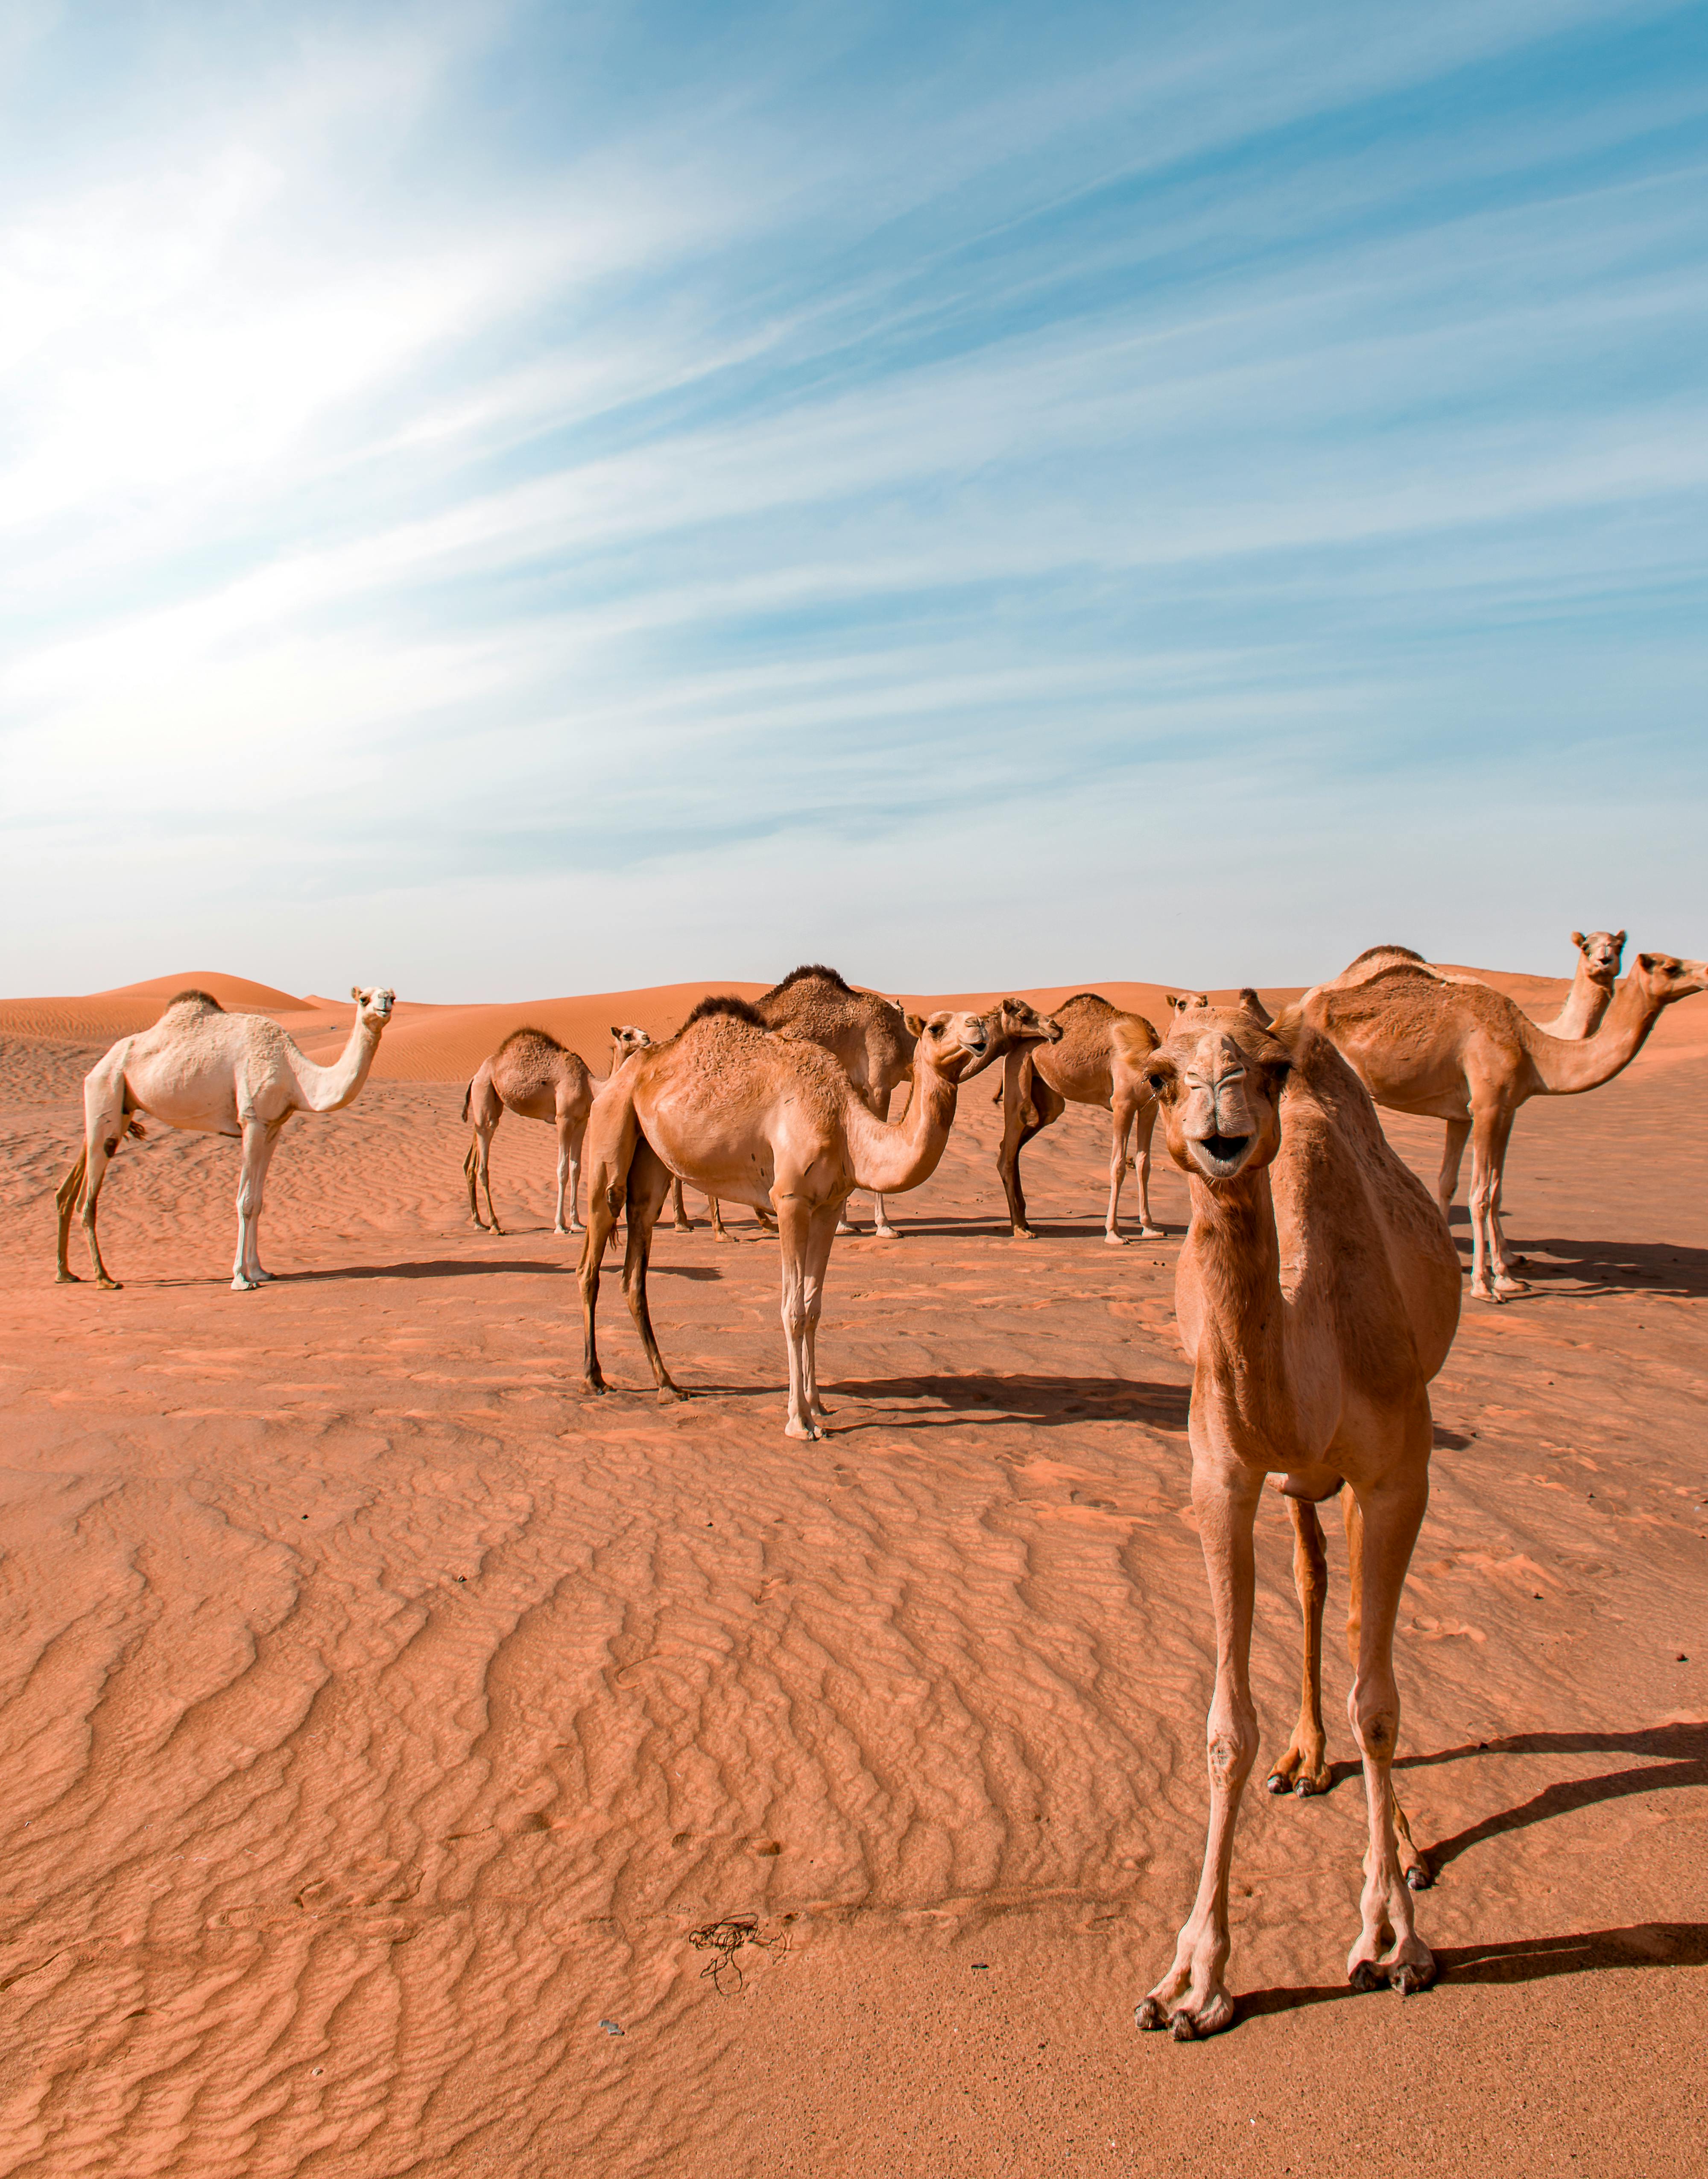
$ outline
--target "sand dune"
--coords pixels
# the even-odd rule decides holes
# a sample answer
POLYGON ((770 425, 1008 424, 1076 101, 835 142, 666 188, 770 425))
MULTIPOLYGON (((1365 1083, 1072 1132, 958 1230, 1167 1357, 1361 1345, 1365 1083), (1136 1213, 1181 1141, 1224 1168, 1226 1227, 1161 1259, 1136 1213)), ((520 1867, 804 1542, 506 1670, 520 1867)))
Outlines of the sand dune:
MULTIPOLYGON (((1076 1110, 1027 1153, 1037 1243, 1003 1238, 989 1102, 970 1094, 938 1177, 893 1205, 905 1238, 838 1243, 819 1349, 835 1426, 822 1445, 785 1441, 775 1248, 750 1225, 660 1238, 653 1293, 660 1337, 692 1401, 660 1409, 623 1311, 606 1321, 607 1399, 582 1395, 572 1243, 550 1235, 550 1131, 510 1125, 497 1166, 502 1238, 463 1223, 461 1079, 509 1023, 540 1018, 594 1057, 608 1019, 671 1025, 701 985, 528 1007, 402 1009, 381 1049, 417 1074, 373 1083, 347 1113, 293 1125, 274 1165, 265 1236, 278 1285, 230 1294, 234 1146, 161 1130, 120 1155, 102 1210, 119 1294, 52 1286, 52 1191, 77 1131, 77 1084, 115 1015, 77 1043, 27 1034, 0 1007, 0 1282, 5 1291, 0 1986, 12 2025, 0 2094, 0 2171, 43 2179, 260 2175, 1021 2175, 1382 2171, 1686 2173, 1700 2160, 1708 1946, 1700 1902, 1708 1784, 1708 1492, 1700 1466, 1708 1238, 1701 998, 1662 1018, 1672 1054, 1590 1096, 1527 1108, 1508 1172, 1508 1230, 1535 1264, 1532 1296, 1470 1314, 1437 1391, 1435 1490, 1401 1620, 1405 1798, 1442 1877, 1421 1913, 1444 1980, 1411 2001, 1346 1992, 1363 1819, 1343 1711, 1329 1709, 1342 1783, 1319 1803, 1248 1799, 1236 1871, 1234 2033, 1201 2048, 1137 2035, 1131 2006, 1166 1962, 1201 1847, 1210 1619, 1187 1497, 1186 1390, 1171 1312, 1175 1238, 1112 1252, 1101 1241, 1105 1133, 1076 1110)), ((1267 1755, 1285 1744, 1296 1685, 1287 1523, 1263 1517, 1256 1673, 1267 1755)), ((1440 1130, 1396 1120, 1393 1139, 1427 1172, 1440 1130)), ((1185 1186, 1165 1172, 1156 1204, 1177 1237, 1185 1186)), ((349 1007, 296 1011, 338 1040, 349 1007)), ((1160 986, 1100 986, 1149 1013, 1160 986)))

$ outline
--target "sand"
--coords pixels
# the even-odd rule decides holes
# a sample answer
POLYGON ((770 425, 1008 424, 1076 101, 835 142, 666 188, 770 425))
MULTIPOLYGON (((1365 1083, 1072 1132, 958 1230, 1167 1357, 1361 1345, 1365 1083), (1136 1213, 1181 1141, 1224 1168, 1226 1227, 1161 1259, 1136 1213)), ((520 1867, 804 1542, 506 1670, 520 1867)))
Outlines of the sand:
MULTIPOLYGON (((730 1241, 660 1233, 654 1315, 689 1404, 660 1410, 615 1296, 604 1329, 609 1397, 583 1397, 572 1243, 550 1235, 550 1131, 506 1119, 493 1154, 503 1237, 464 1224, 462 1080, 506 1026, 542 1018, 600 1063, 609 1021, 669 1027, 686 989, 509 1007, 400 1007, 373 1082, 346 1114, 294 1124, 275 1161, 263 1235, 277 1285, 230 1293, 235 1145, 161 1131, 123 1153, 103 1201, 103 1242, 123 1292, 53 1287, 52 1190, 72 1152, 83 1068, 191 974, 140 991, 0 1007, 3 1572, 0 2170, 8 2174, 903 2175, 1700 2171, 1708 2003, 1708 1483, 1701 1430, 1708 1352, 1708 999, 1672 1009, 1636 1066, 1593 1096, 1526 1108, 1508 1172, 1508 1233, 1533 1260, 1534 1293, 1503 1309, 1471 1308, 1437 1391, 1434 1494, 1402 1615, 1403 1794, 1441 1880, 1421 1909, 1443 1979, 1412 2001, 1346 1990, 1363 1822, 1338 1645, 1329 1654, 1335 1792, 1311 1803, 1248 1796, 1234 1870, 1236 2028, 1204 2046, 1137 2034, 1132 2005, 1166 1964, 1201 1851, 1210 1613, 1187 1505, 1186 1384, 1171 1315, 1184 1183, 1155 1183, 1170 1238, 1112 1251, 1101 1240, 1105 1133, 1076 1110, 1027 1154, 1037 1243, 1006 1238, 987 1082, 971 1089, 938 1177, 892 1205, 903 1238, 838 1242, 819 1348, 836 1426, 821 1445, 786 1441, 775 1247, 737 1210, 730 1241), (753 1938, 726 1957, 703 1933, 751 1917, 753 1938)), ((1254 1666, 1267 1756, 1286 1743, 1297 1671, 1286 1520, 1265 1508, 1254 1666)), ((297 1034, 337 1048, 351 1009, 232 981, 297 1034)), ((1440 1130, 1397 1120, 1393 1139, 1427 1173, 1440 1130)), ((1514 980, 1540 1011, 1564 985, 1514 980)))

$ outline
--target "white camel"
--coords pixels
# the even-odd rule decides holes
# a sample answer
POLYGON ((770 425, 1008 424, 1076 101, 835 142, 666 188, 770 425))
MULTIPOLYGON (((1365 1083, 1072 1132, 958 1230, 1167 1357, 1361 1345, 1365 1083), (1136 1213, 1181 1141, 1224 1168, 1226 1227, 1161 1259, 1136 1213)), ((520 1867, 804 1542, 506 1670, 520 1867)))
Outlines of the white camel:
POLYGON ((244 1148, 237 1201, 238 1232, 233 1290, 250 1291, 273 1277, 259 1262, 258 1232, 266 1172, 283 1127, 295 1112, 328 1113, 353 1103, 365 1082, 396 999, 392 990, 352 988, 358 1013, 342 1057, 327 1068, 309 1061, 283 1029, 265 1015, 229 1015, 211 996, 194 989, 176 994, 153 1027, 116 1043, 85 1078, 85 1146, 57 1194, 58 1213, 57 1282, 77 1282, 67 1260, 70 1224, 79 1205, 96 1282, 102 1289, 118 1290, 99 1254, 96 1210, 106 1169, 127 1134, 143 1134, 138 1115, 148 1114, 176 1128, 239 1137, 244 1148))

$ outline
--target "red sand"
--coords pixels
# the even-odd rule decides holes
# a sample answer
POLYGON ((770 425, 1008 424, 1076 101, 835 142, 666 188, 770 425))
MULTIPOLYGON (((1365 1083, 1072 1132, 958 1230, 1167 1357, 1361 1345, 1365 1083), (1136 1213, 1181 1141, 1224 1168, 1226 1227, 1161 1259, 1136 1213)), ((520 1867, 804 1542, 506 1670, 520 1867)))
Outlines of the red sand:
MULTIPOLYGON (((608 1021, 667 1028, 703 986, 517 1007, 399 1008, 376 1079, 346 1114, 294 1124, 275 1162, 264 1235, 278 1285, 231 1294, 234 1145, 161 1131, 123 1154, 103 1201, 103 1240, 123 1293, 52 1286, 52 1193, 76 1138, 78 1081, 98 1038, 195 976, 91 999, 0 1006, 6 1416, 0 1986, 12 2022, 0 2085, 0 2171, 112 2175, 1016 2174, 1700 2171, 1708 2003, 1708 1678, 1704 1000, 1671 1010, 1638 1065, 1603 1091, 1525 1111, 1508 1172, 1508 1231, 1535 1262, 1536 1292, 1504 1309, 1471 1308, 1437 1391, 1434 1495, 1403 1614, 1404 1794, 1442 1878, 1421 1909, 1444 1979, 1414 2001, 1347 1991, 1363 1814, 1342 1711, 1330 1712, 1342 1782, 1319 1803, 1248 1798, 1235 1867, 1234 2030, 1201 2047, 1137 2034, 1131 2006, 1166 1963, 1201 1850, 1210 1614, 1186 1506, 1185 1383, 1170 1307, 1176 1242, 1104 1248, 1100 1117, 1076 1110, 1027 1154, 1037 1243, 1004 1237, 988 1082, 970 1090, 939 1175, 895 1206, 905 1238, 838 1243, 819 1346, 837 1425, 823 1445, 786 1441, 775 1249, 738 1211, 733 1242, 661 1233, 653 1295, 660 1340, 694 1400, 659 1409, 620 1300, 607 1288, 606 1400, 582 1396, 572 1243, 550 1235, 550 1131, 507 1119, 493 1159, 506 1237, 463 1223, 461 1082, 506 1026, 542 1019, 601 1065, 608 1021), (714 1982, 694 1932, 745 1913, 763 1937, 714 1982)), ((1262 1518, 1256 1672, 1267 1755, 1285 1744, 1296 1666, 1285 1519, 1262 1518)), ((292 1033, 341 1042, 351 1009, 290 1004, 292 1033)), ((1440 1130, 1398 1121, 1393 1139, 1429 1172, 1440 1130)), ((1185 1192, 1167 1172, 1156 1199, 1178 1234, 1185 1192)), ((1564 986, 1527 979, 1519 996, 1541 1009, 1564 986)), ((1151 1012, 1158 986, 1100 986, 1151 1012)))

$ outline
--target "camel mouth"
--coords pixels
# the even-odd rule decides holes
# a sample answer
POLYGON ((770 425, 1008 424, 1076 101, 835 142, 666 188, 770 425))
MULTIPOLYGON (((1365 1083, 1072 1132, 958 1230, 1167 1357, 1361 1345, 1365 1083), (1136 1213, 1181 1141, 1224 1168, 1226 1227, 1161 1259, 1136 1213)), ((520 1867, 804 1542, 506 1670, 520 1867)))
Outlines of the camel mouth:
POLYGON ((1200 1163, 1213 1177, 1231 1177, 1239 1169, 1255 1139, 1251 1134, 1238 1135, 1213 1134, 1193 1139, 1191 1146, 1200 1163))

